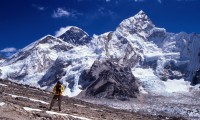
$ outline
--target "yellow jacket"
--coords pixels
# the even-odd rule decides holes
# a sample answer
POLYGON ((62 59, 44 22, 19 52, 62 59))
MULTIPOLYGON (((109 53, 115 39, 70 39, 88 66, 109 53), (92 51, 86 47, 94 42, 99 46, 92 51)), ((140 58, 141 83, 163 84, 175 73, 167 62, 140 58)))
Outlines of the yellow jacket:
POLYGON ((57 85, 55 85, 53 89, 53 91, 55 94, 56 95, 60 95, 61 96, 64 91, 64 86, 62 84, 60 88, 60 93, 56 91, 56 89, 57 85))

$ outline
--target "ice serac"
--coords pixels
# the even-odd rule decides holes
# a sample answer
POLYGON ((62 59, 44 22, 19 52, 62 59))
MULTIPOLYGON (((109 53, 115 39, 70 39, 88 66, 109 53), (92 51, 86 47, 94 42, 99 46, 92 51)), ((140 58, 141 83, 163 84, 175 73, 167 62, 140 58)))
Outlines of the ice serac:
POLYGON ((162 78, 166 79, 168 78, 173 79, 177 79, 184 78, 185 80, 192 81, 196 71, 199 69, 200 63, 200 54, 199 56, 200 50, 200 35, 194 33, 190 34, 188 34, 183 32, 176 34, 172 33, 168 33, 164 30, 162 29, 158 29, 152 33, 149 37, 148 40, 158 45, 158 47, 162 49, 162 53, 156 61, 157 63, 155 70, 156 70, 157 76, 158 74, 162 80, 162 78))
POLYGON ((66 51, 70 50, 73 46, 63 41, 62 40, 50 35, 48 35, 44 37, 33 43, 22 49, 18 52, 2 63, 0 67, 1 71, 1 78, 13 80, 15 80, 22 83, 27 84, 33 85, 38 87, 38 85, 37 81, 41 79, 45 74, 48 69, 52 66, 59 55, 66 51))
POLYGON ((63 40, 64 40, 64 41, 74 45, 84 45, 91 41, 91 39, 87 33, 81 29, 77 27, 71 26, 68 27, 66 32, 60 36, 58 37, 63 40))

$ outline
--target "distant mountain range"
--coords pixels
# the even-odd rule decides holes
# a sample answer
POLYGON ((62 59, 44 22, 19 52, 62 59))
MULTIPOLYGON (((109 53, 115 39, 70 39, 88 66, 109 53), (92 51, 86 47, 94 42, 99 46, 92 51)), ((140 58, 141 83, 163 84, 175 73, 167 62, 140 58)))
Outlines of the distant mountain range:
POLYGON ((179 33, 169 33, 163 28, 156 27, 144 12, 142 10, 134 16, 124 20, 120 23, 116 30, 99 35, 95 35, 91 37, 84 31, 78 27, 70 26, 66 32, 60 36, 56 37, 49 35, 47 35, 22 49, 5 61, 0 62, 0 78, 9 80, 38 87, 42 89, 46 89, 50 90, 57 80, 61 79, 66 87, 64 94, 70 96, 76 96, 87 86, 91 84, 86 80, 82 80, 81 76, 85 70, 89 71, 95 60, 104 63, 108 60, 114 64, 117 64, 122 67, 128 67, 132 73, 138 80, 139 84, 138 87, 140 91, 153 92, 159 86, 165 86, 164 82, 168 80, 178 80, 183 79, 192 83, 190 84, 196 84, 200 83, 199 72, 195 73, 200 67, 200 35, 194 33, 188 34, 183 32, 179 33), (147 75, 146 80, 141 76, 147 75), (152 74, 148 76, 149 71, 152 71, 152 74))

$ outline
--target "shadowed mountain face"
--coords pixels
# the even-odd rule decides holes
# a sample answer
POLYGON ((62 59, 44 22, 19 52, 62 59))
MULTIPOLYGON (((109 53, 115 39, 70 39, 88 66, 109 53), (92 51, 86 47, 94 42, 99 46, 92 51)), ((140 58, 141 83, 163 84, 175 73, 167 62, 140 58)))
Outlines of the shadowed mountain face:
POLYGON ((41 78, 42 79, 38 81, 38 83, 41 87, 48 86, 52 86, 50 85, 54 84, 64 76, 65 76, 66 72, 64 71, 64 67, 65 68, 72 63, 66 63, 62 61, 62 60, 58 58, 51 67, 52 68, 49 68, 45 75, 41 78))
POLYGON ((68 28, 70 29, 68 30, 63 34, 60 36, 58 37, 61 39, 65 41, 66 42, 70 43, 74 45, 82 45, 87 44, 90 40, 91 42, 91 39, 86 32, 85 33, 82 29, 75 27, 70 27, 72 28, 68 28))
POLYGON ((136 82, 136 78, 133 75, 130 68, 128 67, 124 67, 108 60, 103 62, 97 61, 94 62, 90 70, 88 71, 84 71, 81 76, 82 81, 83 80, 87 80, 88 84, 89 83, 91 84, 86 88, 85 93, 82 93, 86 96, 93 96, 98 98, 102 98, 103 97, 112 99, 115 98, 121 100, 126 100, 130 98, 136 98, 139 93, 138 86, 136 82))

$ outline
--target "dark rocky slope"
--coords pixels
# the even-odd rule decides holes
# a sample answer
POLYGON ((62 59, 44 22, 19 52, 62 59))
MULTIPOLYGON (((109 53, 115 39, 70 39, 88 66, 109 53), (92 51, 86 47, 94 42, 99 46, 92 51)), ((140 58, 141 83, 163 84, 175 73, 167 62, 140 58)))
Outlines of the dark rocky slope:
POLYGON ((132 73, 130 68, 128 67, 121 66, 112 62, 108 60, 103 62, 97 61, 94 62, 90 70, 86 70, 82 73, 80 83, 85 83, 87 84, 83 84, 83 88, 85 88, 85 92, 81 94, 85 94, 85 96, 92 96, 100 98, 109 98, 114 99, 114 98, 122 100, 127 100, 130 98, 136 98, 139 93, 138 87, 136 79, 132 73))
POLYGON ((91 42, 91 39, 88 34, 81 29, 77 27, 70 27, 69 30, 68 30, 63 34, 60 36, 58 37, 63 40, 64 40, 64 41, 74 45, 83 45, 89 42, 90 40, 91 42))

